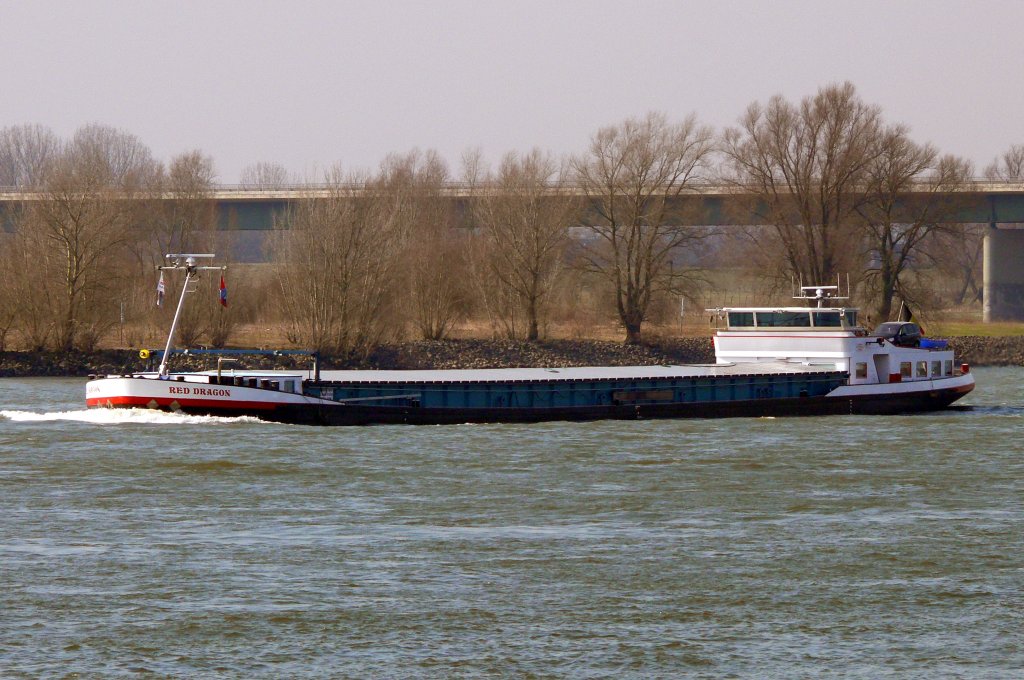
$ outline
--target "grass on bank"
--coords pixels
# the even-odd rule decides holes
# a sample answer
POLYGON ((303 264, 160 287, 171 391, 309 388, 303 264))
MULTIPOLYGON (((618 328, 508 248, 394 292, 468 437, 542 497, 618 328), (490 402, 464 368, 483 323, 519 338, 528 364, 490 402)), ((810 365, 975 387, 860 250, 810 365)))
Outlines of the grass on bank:
POLYGON ((926 327, 927 334, 933 337, 942 336, 958 337, 964 336, 1000 337, 1024 336, 1024 323, 1018 322, 996 322, 986 323, 979 321, 950 321, 933 323, 926 327))

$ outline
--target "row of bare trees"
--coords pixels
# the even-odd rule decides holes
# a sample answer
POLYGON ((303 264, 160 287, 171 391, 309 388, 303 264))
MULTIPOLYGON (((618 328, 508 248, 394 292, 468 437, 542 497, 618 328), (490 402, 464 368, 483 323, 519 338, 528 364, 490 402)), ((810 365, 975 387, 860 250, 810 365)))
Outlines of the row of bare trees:
POLYGON ((289 218, 289 229, 279 234, 276 249, 281 263, 280 293, 291 340, 300 344, 343 353, 363 351, 384 340, 393 339, 410 325, 425 339, 441 339, 478 304, 490 321, 507 335, 537 339, 545 305, 566 257, 567 227, 577 219, 576 198, 553 196, 556 165, 540 152, 507 156, 496 174, 479 178, 494 190, 468 208, 479 227, 473 230, 456 227, 458 207, 443 194, 450 177, 448 168, 436 154, 415 152, 388 157, 376 175, 349 176, 336 169, 327 175, 328 196, 298 201, 289 218))
POLYGON ((738 126, 724 132, 721 150, 726 159, 725 179, 751 193, 760 221, 771 228, 753 233, 761 252, 785 259, 783 273, 810 282, 835 281, 838 274, 851 273, 863 284, 862 294, 880 318, 888 318, 896 298, 917 304, 921 296, 914 291, 907 275, 912 264, 919 265, 937 249, 924 247, 940 236, 966 237, 956 215, 962 206, 950 193, 971 183, 972 167, 966 160, 941 154, 932 145, 913 142, 905 125, 885 125, 878 107, 863 103, 850 83, 827 87, 796 105, 776 96, 765 105, 751 104, 738 126))
POLYGON ((0 346, 16 331, 21 345, 34 349, 91 349, 126 312, 146 308, 141 299, 144 289, 147 304, 152 302, 152 270, 166 252, 178 248, 194 248, 208 244, 214 212, 208 196, 214 177, 212 160, 197 152, 182 154, 165 166, 153 158, 149 149, 134 136, 106 126, 90 125, 80 128, 70 140, 61 140, 42 126, 21 126, 0 130, 0 185, 32 189, 33 199, 9 206, 3 217, 6 229, 0 241, 0 263, 7 275, 0 289, 0 346), (175 201, 160 200, 164 194, 174 195, 175 201))
MULTIPOLYGON (((493 169, 475 152, 466 155, 461 179, 475 186, 474 198, 458 202, 447 195, 452 173, 436 152, 390 155, 375 173, 352 174, 335 167, 323 179, 328 193, 296 202, 266 251, 266 263, 249 283, 262 299, 259 307, 195 304, 182 324, 182 341, 224 345, 240 321, 281 326, 293 343, 338 352, 361 352, 412 332, 426 339, 444 338, 469 317, 484 320, 495 334, 535 341, 544 335, 553 307, 570 308, 583 297, 602 297, 631 342, 640 342, 644 326, 667 301, 695 295, 709 266, 694 254, 717 249, 734 253, 731 264, 765 280, 824 283, 849 274, 861 301, 879 319, 889 318, 897 301, 926 306, 921 272, 935 270, 958 280, 958 302, 979 296, 980 230, 958 222, 957 190, 971 183, 971 164, 913 140, 905 126, 886 123, 879 108, 862 101, 850 83, 828 86, 797 103, 778 97, 750 106, 735 126, 717 134, 692 116, 678 122, 654 113, 597 130, 584 153, 561 159, 540 151, 507 154, 493 169), (736 222, 756 225, 726 234, 700 225, 683 200, 709 182, 730 184, 750 200, 736 222)), ((132 318, 157 323, 163 318, 153 308, 153 268, 166 252, 211 250, 226 244, 209 196, 216 178, 212 160, 197 151, 180 154, 164 166, 134 135, 92 124, 64 141, 38 125, 0 129, 0 185, 34 189, 39 198, 6 210, 0 262, 8 274, 0 288, 0 347, 8 337, 29 348, 92 348, 129 312, 132 318)), ((285 169, 263 162, 244 171, 243 185, 270 190, 290 182, 285 169)), ((1014 147, 984 171, 992 180, 1021 181, 1024 147, 1014 147)), ((177 282, 168 281, 168 297, 175 296, 177 282)))

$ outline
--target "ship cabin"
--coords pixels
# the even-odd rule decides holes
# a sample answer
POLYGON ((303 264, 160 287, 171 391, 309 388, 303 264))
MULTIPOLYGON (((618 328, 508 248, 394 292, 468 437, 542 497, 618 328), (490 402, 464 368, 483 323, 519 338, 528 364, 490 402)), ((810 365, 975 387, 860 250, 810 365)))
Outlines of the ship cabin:
POLYGON ((779 361, 834 368, 848 373, 850 385, 925 381, 951 377, 967 371, 967 367, 954 366, 953 352, 947 349, 946 341, 922 339, 916 325, 917 333, 914 343, 900 343, 890 328, 893 324, 883 324, 877 334, 860 326, 857 308, 820 306, 775 308, 755 307, 734 307, 709 310, 715 325, 714 343, 717 364, 779 361))
POLYGON ((749 332, 763 330, 798 332, 817 331, 835 332, 837 329, 854 332, 863 330, 858 324, 858 310, 853 308, 821 308, 792 307, 788 308, 727 308, 713 311, 724 312, 719 317, 726 330, 749 332))

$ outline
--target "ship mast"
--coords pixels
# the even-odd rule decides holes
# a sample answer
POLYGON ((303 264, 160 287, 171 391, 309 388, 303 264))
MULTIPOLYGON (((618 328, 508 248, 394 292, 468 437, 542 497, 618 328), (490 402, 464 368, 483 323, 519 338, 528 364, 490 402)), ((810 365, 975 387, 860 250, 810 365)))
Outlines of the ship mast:
POLYGON ((199 266, 195 263, 197 258, 214 258, 215 254, 166 254, 166 258, 172 261, 172 265, 158 266, 157 270, 163 271, 172 270, 184 270, 186 275, 179 300, 170 330, 165 348, 157 374, 162 378, 167 376, 168 372, 167 366, 174 337, 183 307, 186 294, 189 292, 189 283, 198 276, 198 271, 209 270, 226 270, 226 266, 199 266))

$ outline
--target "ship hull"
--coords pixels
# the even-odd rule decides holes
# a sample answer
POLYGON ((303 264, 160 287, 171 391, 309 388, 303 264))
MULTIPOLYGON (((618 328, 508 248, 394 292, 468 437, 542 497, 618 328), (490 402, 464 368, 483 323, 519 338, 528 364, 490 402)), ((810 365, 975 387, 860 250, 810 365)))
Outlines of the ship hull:
POLYGON ((888 415, 933 411, 945 408, 964 395, 961 391, 950 389, 926 393, 844 398, 821 397, 788 399, 771 399, 679 404, 653 404, 630 406, 584 407, 529 409, 450 409, 355 406, 330 406, 311 409, 288 407, 271 414, 251 413, 257 417, 283 422, 318 425, 350 425, 395 424, 426 425, 473 423, 531 423, 551 421, 638 420, 699 418, 778 417, 853 414, 860 415, 888 415))
POLYGON ((873 390, 842 386, 825 395, 780 398, 734 399, 711 401, 621 404, 556 407, 441 407, 360 403, 344 403, 248 388, 234 388, 226 398, 221 393, 198 395, 193 398, 161 396, 155 392, 164 387, 161 382, 143 378, 114 378, 118 385, 102 384, 105 380, 94 380, 92 396, 86 401, 90 407, 149 408, 193 414, 235 417, 248 416, 268 421, 293 424, 348 426, 382 424, 532 423, 550 421, 641 420, 650 419, 811 416, 816 415, 886 415, 932 411, 945 408, 974 389, 973 379, 966 375, 926 384, 874 386, 873 390))

